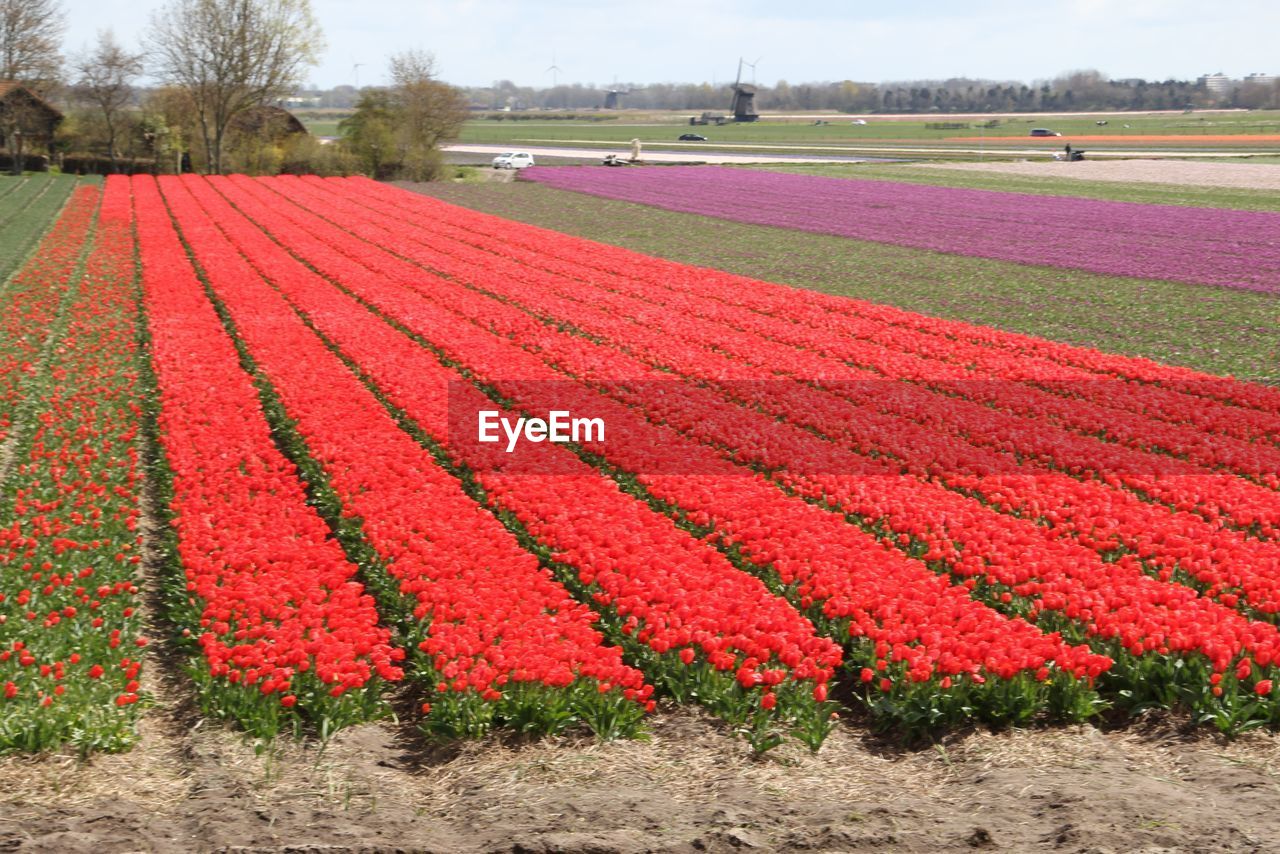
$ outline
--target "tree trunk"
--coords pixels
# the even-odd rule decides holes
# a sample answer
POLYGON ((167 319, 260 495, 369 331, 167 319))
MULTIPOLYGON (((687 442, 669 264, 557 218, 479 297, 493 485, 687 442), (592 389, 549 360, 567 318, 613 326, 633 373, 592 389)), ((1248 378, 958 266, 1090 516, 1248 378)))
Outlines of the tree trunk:
POLYGON ((106 121, 109 160, 110 160, 112 173, 119 174, 119 168, 116 150, 116 133, 114 123, 109 117, 106 121))
POLYGON ((223 127, 219 126, 215 131, 214 144, 214 151, 211 156, 212 164, 211 173, 217 175, 221 175, 223 171, 222 161, 223 149, 223 127))
POLYGON ((206 173, 208 172, 213 161, 213 142, 210 133, 209 121, 201 114, 200 119, 202 136, 204 143, 206 155, 206 173))

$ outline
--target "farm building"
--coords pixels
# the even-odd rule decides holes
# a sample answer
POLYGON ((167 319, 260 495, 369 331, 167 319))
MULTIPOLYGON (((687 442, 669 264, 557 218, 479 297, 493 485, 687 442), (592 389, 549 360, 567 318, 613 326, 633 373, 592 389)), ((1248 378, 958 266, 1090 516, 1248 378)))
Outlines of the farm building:
POLYGON ((0 80, 0 147, 10 154, 51 154, 54 134, 63 117, 62 113, 21 83, 10 80, 0 80))
POLYGON ((297 135, 304 135, 308 132, 302 122, 292 113, 278 106, 262 105, 245 111, 236 116, 231 125, 231 130, 234 134, 254 137, 260 140, 278 143, 297 135))

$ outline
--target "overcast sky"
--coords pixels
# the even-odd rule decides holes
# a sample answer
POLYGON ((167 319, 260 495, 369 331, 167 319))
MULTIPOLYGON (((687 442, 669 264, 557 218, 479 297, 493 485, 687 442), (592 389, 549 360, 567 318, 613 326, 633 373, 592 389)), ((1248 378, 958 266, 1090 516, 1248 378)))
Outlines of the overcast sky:
MULTIPOLYGON (((1031 80, 1049 78, 1068 70, 1095 68, 1114 78, 1185 79, 1220 70, 1233 78, 1254 72, 1280 74, 1280 1, 1262 0, 902 0, 895 5, 809 0, 639 0, 626 4, 583 0, 361 0, 311 0, 329 45, 310 79, 320 87, 384 82, 388 54, 417 47, 435 53, 442 78, 455 84, 483 86, 504 78, 521 85, 548 86, 554 81, 605 84, 612 82, 723 82, 734 77, 739 57, 758 62, 755 79, 762 84, 851 80, 871 82, 956 77, 1031 80)), ((62 0, 71 20, 64 46, 72 52, 90 43, 99 29, 111 27, 126 44, 138 42, 160 0, 62 0)))

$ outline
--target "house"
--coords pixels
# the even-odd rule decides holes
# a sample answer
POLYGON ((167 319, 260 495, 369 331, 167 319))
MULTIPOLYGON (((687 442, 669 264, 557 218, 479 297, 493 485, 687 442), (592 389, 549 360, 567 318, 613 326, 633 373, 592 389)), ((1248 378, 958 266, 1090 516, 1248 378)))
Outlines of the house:
POLYGON ((10 80, 0 80, 0 147, 12 154, 52 154, 55 130, 63 119, 62 113, 21 83, 10 80))
POLYGON ((308 132, 302 122, 292 113, 278 106, 262 105, 244 111, 236 115, 229 128, 232 134, 252 137, 262 141, 278 143, 297 135, 304 135, 308 132))

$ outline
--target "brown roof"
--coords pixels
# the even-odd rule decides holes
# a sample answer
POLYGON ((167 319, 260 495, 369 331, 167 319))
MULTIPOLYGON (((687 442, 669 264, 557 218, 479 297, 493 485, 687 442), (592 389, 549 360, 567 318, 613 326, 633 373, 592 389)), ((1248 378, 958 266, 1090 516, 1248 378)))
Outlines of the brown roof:
POLYGON ((34 92, 30 88, 20 81, 8 80, 0 80, 0 101, 5 100, 16 92, 21 92, 59 119, 63 117, 62 113, 34 92))
POLYGON ((281 137, 307 133, 305 126, 297 117, 285 109, 271 105, 258 105, 240 113, 232 120, 232 128, 242 133, 251 133, 255 134, 268 133, 281 137))

